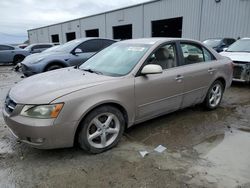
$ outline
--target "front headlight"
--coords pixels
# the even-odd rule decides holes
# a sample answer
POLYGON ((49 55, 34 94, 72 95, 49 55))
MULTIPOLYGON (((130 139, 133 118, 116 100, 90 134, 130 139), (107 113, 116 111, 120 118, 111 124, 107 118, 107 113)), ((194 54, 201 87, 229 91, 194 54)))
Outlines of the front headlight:
POLYGON ((35 118, 46 119, 57 118, 60 112, 63 107, 63 103, 59 103, 61 104, 42 105, 25 105, 22 110, 20 114, 20 115, 28 117, 35 118))

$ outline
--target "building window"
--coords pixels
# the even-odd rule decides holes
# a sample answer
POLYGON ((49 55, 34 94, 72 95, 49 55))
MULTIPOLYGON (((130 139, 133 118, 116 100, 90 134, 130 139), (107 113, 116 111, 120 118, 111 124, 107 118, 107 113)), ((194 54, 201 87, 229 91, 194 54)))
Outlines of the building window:
POLYGON ((152 21, 152 37, 174 37, 181 38, 182 36, 182 24, 183 18, 181 17, 177 18, 175 18, 160 20, 152 21))
POLYGON ((119 39, 121 40, 132 39, 132 24, 128 24, 130 25, 114 26, 113 29, 113 39, 119 39))
POLYGON ((99 29, 94 29, 90 30, 87 30, 85 31, 86 37, 99 37, 99 29))
POLYGON ((76 33, 74 32, 69 32, 71 33, 66 33, 66 40, 67 42, 72 40, 76 39, 76 33))
POLYGON ((59 35, 57 34, 53 34, 55 35, 51 35, 52 44, 53 43, 59 43, 59 35))

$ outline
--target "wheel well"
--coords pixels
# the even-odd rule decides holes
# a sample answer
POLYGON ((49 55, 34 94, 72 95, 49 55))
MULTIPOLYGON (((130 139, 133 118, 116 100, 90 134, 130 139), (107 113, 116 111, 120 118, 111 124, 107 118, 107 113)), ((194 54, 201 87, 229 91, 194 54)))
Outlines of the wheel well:
POLYGON ((46 66, 44 69, 44 71, 46 71, 48 67, 52 66, 53 65, 59 65, 63 67, 66 67, 66 65, 60 62, 56 61, 52 62, 47 65, 46 66))
POLYGON ((25 58, 25 56, 21 54, 16 54, 13 59, 13 61, 17 58, 25 58))
POLYGON ((77 145, 78 144, 77 140, 80 129, 80 126, 83 121, 84 121, 85 117, 89 114, 94 110, 100 107, 105 106, 112 106, 118 109, 119 110, 120 110, 124 117, 125 123, 125 129, 127 128, 128 124, 128 116, 127 112, 124 107, 119 104, 115 103, 111 103, 113 102, 109 103, 105 103, 97 106, 92 109, 85 114, 84 117, 83 116, 79 123, 76 130, 74 140, 74 145, 77 145))
POLYGON ((216 80, 220 81, 223 85, 223 89, 225 90, 226 86, 226 82, 224 78, 222 77, 220 77, 215 80, 218 81, 216 80))

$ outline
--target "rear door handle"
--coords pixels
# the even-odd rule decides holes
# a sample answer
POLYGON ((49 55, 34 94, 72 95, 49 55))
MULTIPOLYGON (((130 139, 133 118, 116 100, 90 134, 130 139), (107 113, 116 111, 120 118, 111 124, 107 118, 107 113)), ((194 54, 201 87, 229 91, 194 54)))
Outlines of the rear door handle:
POLYGON ((180 75, 179 75, 174 79, 178 82, 181 82, 183 80, 184 76, 180 75))

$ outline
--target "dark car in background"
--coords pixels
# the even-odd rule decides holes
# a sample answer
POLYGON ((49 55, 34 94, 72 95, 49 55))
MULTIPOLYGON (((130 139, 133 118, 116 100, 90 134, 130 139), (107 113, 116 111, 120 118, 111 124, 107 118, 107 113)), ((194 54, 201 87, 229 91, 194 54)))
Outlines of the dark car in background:
POLYGON ((116 42, 116 41, 108 39, 96 38, 83 38, 79 39, 76 39, 59 46, 51 50, 46 51, 39 54, 33 54, 24 59, 24 60, 21 64, 23 74, 26 76, 30 76, 35 74, 44 72, 70 66, 79 66, 87 60, 92 56, 99 51, 116 42))
POLYGON ((24 50, 26 50, 31 53, 33 54, 34 53, 38 53, 42 52, 47 49, 52 47, 55 45, 52 43, 39 43, 35 44, 32 44, 24 48, 24 50))
POLYGON ((22 49, 18 47, 10 46, 11 45, 0 44, 0 64, 5 64, 3 65, 11 64, 15 65, 20 62, 27 56, 30 54, 27 50, 22 49))
POLYGON ((235 39, 231 38, 216 38, 212 39, 208 39, 202 42, 205 44, 209 46, 218 52, 222 52, 224 48, 227 48, 236 41, 235 39))

